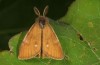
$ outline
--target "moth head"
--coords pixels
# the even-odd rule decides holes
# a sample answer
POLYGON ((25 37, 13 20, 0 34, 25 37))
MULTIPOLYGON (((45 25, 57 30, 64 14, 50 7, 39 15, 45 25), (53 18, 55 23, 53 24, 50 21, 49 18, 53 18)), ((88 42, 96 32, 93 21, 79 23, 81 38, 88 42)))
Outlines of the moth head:
POLYGON ((48 6, 47 6, 44 8, 43 15, 41 15, 39 10, 35 7, 34 6, 34 11, 35 13, 38 17, 38 21, 40 25, 41 28, 45 28, 44 27, 46 23, 47 19, 45 16, 47 15, 48 11, 48 6))

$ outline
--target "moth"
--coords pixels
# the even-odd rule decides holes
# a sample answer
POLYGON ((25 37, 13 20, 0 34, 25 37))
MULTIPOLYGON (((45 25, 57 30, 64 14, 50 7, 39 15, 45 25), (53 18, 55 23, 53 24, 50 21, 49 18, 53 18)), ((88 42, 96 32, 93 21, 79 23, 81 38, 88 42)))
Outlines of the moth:
POLYGON ((53 29, 49 23, 49 21, 47 17, 46 16, 46 15, 48 11, 48 6, 47 6, 44 8, 43 15, 42 14, 41 16, 39 11, 35 6, 34 9, 35 14, 39 17, 35 20, 35 22, 29 30, 25 36, 19 48, 18 59, 23 60, 25 60, 37 57, 37 55, 40 59, 40 57, 45 58, 51 58, 57 60, 62 60, 64 57, 62 48, 58 38, 53 29))

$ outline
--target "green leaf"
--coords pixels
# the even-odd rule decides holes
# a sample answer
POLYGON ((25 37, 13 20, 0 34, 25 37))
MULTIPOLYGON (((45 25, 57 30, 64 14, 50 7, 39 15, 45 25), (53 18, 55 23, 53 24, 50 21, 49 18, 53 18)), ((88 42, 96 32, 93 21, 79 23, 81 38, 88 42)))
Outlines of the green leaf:
POLYGON ((33 65, 85 65, 90 64, 90 65, 96 62, 98 62, 98 60, 94 53, 91 50, 89 46, 88 48, 87 42, 80 41, 78 37, 77 36, 77 32, 69 25, 63 23, 59 23, 56 21, 50 20, 50 23, 55 31, 61 43, 63 49, 64 55, 65 53, 65 58, 62 60, 57 60, 49 59, 35 58, 28 60, 20 60, 17 58, 18 54, 18 49, 22 40, 25 35, 26 32, 23 32, 16 35, 10 39, 9 43, 10 51, 4 51, 0 53, 0 64, 8 65, 15 64, 13 65, 17 64, 16 65, 20 64, 21 65, 26 65, 24 64, 29 65, 27 64, 31 65, 35 64, 33 65))
MULTIPOLYGON (((71 24, 71 25, 74 29, 75 30, 79 33, 81 34, 84 39, 84 41, 86 41, 88 45, 91 49, 91 50, 95 55, 99 61, 92 64, 96 65, 94 64, 100 65, 100 30, 99 32, 100 28, 100 0, 76 0, 71 6, 69 9, 68 14, 63 17, 60 19, 67 23, 71 24)), ((91 58, 90 60, 92 60, 91 58)))

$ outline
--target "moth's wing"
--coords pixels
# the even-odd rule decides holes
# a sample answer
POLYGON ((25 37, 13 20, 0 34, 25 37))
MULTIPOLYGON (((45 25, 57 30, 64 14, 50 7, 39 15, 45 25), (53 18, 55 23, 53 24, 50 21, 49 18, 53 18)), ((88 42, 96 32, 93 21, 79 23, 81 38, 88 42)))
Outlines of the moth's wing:
POLYGON ((18 58, 22 60, 27 59, 33 58, 34 57, 39 54, 40 54, 41 48, 40 49, 41 45, 41 30, 37 21, 34 25, 33 23, 33 25, 28 32, 24 38, 24 40, 23 40, 19 49, 19 51, 18 58))
POLYGON ((53 29, 50 25, 49 23, 47 24, 46 24, 43 30, 43 57, 47 57, 46 56, 50 58, 52 58, 58 60, 62 60, 64 56, 63 53, 62 48, 60 44, 59 40, 55 33, 53 29))

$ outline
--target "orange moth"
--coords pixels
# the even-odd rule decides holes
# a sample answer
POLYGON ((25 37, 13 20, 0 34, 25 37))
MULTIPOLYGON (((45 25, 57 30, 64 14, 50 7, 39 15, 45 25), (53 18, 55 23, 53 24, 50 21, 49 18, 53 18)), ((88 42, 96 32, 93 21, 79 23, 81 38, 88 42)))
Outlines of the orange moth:
POLYGON ((18 59, 23 60, 25 60, 33 58, 37 56, 40 58, 40 57, 45 58, 45 57, 50 58, 57 60, 62 60, 64 58, 63 51, 58 38, 55 33, 53 29, 49 23, 49 21, 47 17, 44 16, 47 14, 48 10, 48 6, 46 6, 43 13, 43 16, 41 16, 39 10, 35 7, 34 6, 34 11, 37 16, 38 14, 38 17, 35 22, 29 30, 23 40, 19 48, 18 59))

